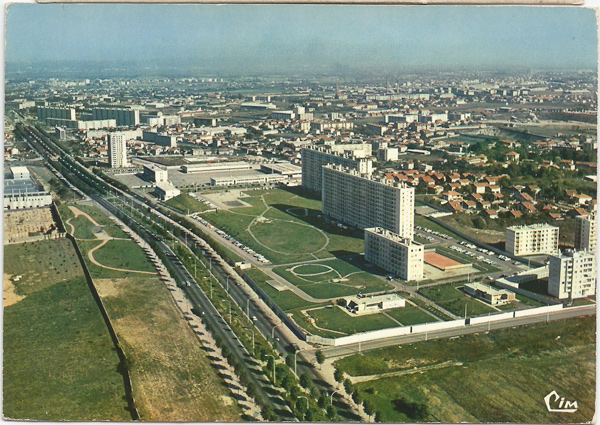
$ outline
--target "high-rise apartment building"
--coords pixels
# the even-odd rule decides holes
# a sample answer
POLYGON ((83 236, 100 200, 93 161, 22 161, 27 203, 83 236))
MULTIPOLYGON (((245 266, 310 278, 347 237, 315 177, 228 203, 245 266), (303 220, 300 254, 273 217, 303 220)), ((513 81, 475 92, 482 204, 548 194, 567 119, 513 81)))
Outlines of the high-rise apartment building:
POLYGON ((546 224, 535 224, 526 226, 516 226, 508 227, 506 231, 506 251, 516 256, 542 254, 555 254, 558 252, 559 232, 559 227, 546 224))
POLYGON ((371 176, 373 169, 371 160, 367 159, 371 154, 371 144, 349 144, 347 145, 329 145, 302 149, 302 183, 303 187, 309 190, 320 193, 322 190, 322 167, 329 164, 340 165, 358 171, 360 175, 371 176))
POLYGON ((397 234, 381 228, 366 228, 364 235, 364 244, 365 260, 374 264, 385 270, 393 273, 402 279, 407 280, 423 280, 424 247, 423 245, 410 239, 404 238, 397 234))
POLYGON ((363 176, 357 171, 340 166, 328 165, 322 168, 322 204, 323 212, 332 218, 361 229, 379 227, 393 232, 406 239, 413 239, 414 225, 414 187, 401 183, 392 183, 384 179, 378 180, 363 176))
POLYGON ((39 121, 45 122, 49 119, 74 120, 76 120, 76 113, 74 108, 58 107, 53 107, 37 106, 37 116, 39 121))
POLYGON ((560 299, 575 299, 584 297, 594 295, 596 291, 596 264, 594 252, 568 250, 562 255, 550 255, 548 293, 560 299))
POLYGON ((576 216, 575 243, 575 249, 578 251, 585 250, 592 253, 596 252, 597 241, 596 230, 596 211, 587 216, 576 216))
POLYGON ((100 107, 92 109, 92 120, 108 120, 112 119, 116 120, 117 126, 135 126, 140 124, 140 117, 139 110, 136 110, 127 108, 105 107, 100 107))
POLYGON ((128 166, 127 157, 126 143, 126 139, 124 135, 117 132, 109 134, 109 139, 108 143, 109 147, 108 151, 109 157, 109 163, 111 168, 120 168, 128 166))

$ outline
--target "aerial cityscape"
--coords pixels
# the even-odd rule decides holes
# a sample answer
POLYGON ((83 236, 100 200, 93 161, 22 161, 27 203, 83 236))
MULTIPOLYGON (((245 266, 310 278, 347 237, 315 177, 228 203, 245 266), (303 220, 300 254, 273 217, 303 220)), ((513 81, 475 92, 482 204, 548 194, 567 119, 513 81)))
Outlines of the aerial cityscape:
POLYGON ((595 419, 596 377, 598 28, 596 10, 576 7, 336 6, 292 5, 78 5, 12 4, 7 9, 4 122, 3 418, 16 420, 67 421, 305 422, 580 423, 595 419))

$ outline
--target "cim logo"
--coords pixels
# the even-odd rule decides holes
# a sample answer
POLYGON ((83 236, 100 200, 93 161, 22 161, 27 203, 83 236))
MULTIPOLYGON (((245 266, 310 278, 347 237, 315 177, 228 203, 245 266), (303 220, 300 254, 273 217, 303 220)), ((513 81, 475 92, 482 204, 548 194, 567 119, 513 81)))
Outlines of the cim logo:
POLYGON ((578 407, 577 401, 572 402, 567 400, 559 395, 554 389, 552 392, 547 395, 544 399, 547 408, 549 412, 564 413, 573 413, 577 411, 578 407))

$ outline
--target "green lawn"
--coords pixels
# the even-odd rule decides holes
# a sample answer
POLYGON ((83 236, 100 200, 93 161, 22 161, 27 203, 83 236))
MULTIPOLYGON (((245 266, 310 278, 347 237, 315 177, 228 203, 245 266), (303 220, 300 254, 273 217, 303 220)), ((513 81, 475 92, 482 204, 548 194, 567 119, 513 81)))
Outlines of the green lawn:
POLYGON ((447 423, 466 422, 566 423, 592 421, 595 403, 595 317, 585 317, 544 324, 494 331, 488 334, 470 335, 450 340, 438 340, 386 348, 345 358, 337 362, 338 367, 352 375, 370 375, 398 371, 401 375, 364 382, 357 385, 364 399, 370 400, 386 422, 438 421, 447 423), (545 407, 542 398, 553 390, 569 400, 577 400, 579 409, 575 414, 550 414, 545 407), (406 410, 407 403, 416 403, 425 407, 429 412, 423 417, 417 418, 406 410))
POLYGON ((423 288, 419 290, 421 294, 433 301, 443 308, 461 317, 465 315, 465 304, 468 316, 476 316, 496 312, 496 310, 488 306, 477 300, 466 295, 457 288, 457 285, 438 285, 438 286, 423 288))
POLYGON ((67 239, 52 240, 4 246, 4 273, 13 276, 12 282, 18 295, 27 295, 46 288, 58 282, 69 280, 82 274, 82 269, 71 242, 67 239), (18 281, 13 279, 17 276, 22 276, 18 281))
POLYGON ((282 310, 286 311, 298 308, 307 308, 320 304, 316 304, 308 302, 299 297, 292 292, 287 290, 283 291, 278 291, 266 282, 271 279, 261 271, 255 268, 249 270, 245 270, 245 273, 251 277, 257 285, 259 285, 267 294, 282 310))
POLYGON ((207 213, 203 216, 214 225, 266 257, 274 264, 281 264, 315 259, 306 253, 313 253, 320 258, 329 258, 339 252, 354 254, 362 252, 364 248, 363 239, 327 223, 321 218, 321 201, 301 196, 283 189, 270 189, 272 190, 246 191, 249 196, 241 199, 252 207, 233 208, 228 211, 223 210, 207 213), (247 230, 254 219, 264 213, 264 221, 255 221, 252 225, 251 230, 260 243, 257 242, 247 230), (308 212, 308 217, 304 213, 305 208, 308 212), (324 251, 318 251, 324 247, 324 251))
POLYGON ((315 319, 316 324, 320 327, 349 334, 376 330, 395 327, 399 326, 394 321, 382 314, 374 314, 352 317, 337 307, 332 306, 316 310, 309 311, 308 314, 315 319))
POLYGON ((170 199, 165 203, 172 207, 184 214, 189 214, 195 212, 201 212, 210 208, 194 198, 188 194, 184 193, 180 193, 182 194, 170 199))
MULTIPOLYGON (((91 229, 95 226, 84 216, 81 215, 71 219, 69 223, 74 227, 75 231, 73 236, 78 239, 96 239, 95 232, 91 229)), ((70 228, 67 224, 67 230, 70 231, 70 228)))
POLYGON ((407 303, 407 307, 391 310, 385 312, 392 317, 397 320, 401 323, 406 326, 419 324, 424 323, 436 322, 437 320, 433 317, 414 306, 412 306, 407 303))
POLYGON ((110 267, 141 271, 154 272, 156 271, 153 265, 148 259, 144 252, 135 242, 128 240, 110 240, 107 244, 93 253, 94 258, 101 264, 110 267))
POLYGON ((275 268, 272 270, 291 283, 297 286, 310 295, 316 298, 326 299, 331 298, 357 294, 361 292, 365 294, 375 292, 391 289, 391 285, 382 279, 369 272, 363 270, 356 265, 352 264, 340 259, 328 260, 317 263, 309 263, 295 267, 284 266, 275 268), (325 274, 313 276, 305 276, 316 270, 324 271, 327 269, 323 267, 319 268, 318 264, 331 267, 337 271, 337 273, 331 271, 325 274), (304 274, 300 277, 296 275, 290 270, 294 267, 294 273, 304 274))

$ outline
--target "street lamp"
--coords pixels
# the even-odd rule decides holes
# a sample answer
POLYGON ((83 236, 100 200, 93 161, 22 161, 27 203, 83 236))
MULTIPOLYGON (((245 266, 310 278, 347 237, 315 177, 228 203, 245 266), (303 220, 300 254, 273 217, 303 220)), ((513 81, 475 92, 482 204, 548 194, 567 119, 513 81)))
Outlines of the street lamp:
POLYGON ((230 276, 228 274, 226 277, 226 290, 228 294, 229 292, 229 280, 230 276))
POLYGON ((281 323, 280 323, 276 325, 272 328, 271 337, 273 340, 274 338, 274 332, 277 327, 281 325, 281 323))
POLYGON ((294 354, 294 373, 297 377, 297 357, 298 353, 306 350, 297 350, 294 354))
POLYGON ((332 392, 330 402, 333 406, 333 398, 334 394, 338 392, 340 390, 336 390, 332 392))
POLYGON ((231 305, 231 301, 226 299, 221 300, 224 302, 227 302, 229 306, 229 319, 230 319, 229 321, 231 324, 232 320, 232 314, 231 305))

